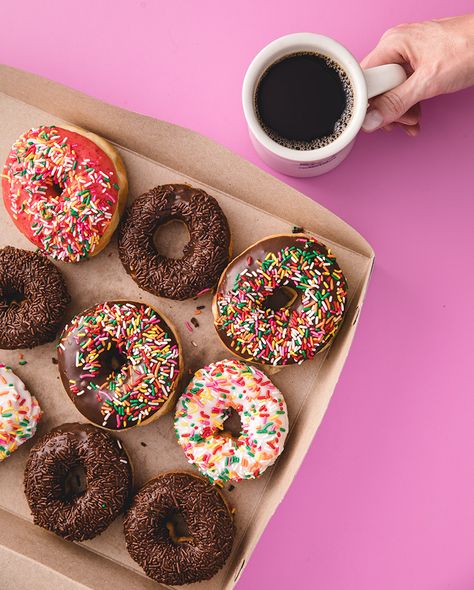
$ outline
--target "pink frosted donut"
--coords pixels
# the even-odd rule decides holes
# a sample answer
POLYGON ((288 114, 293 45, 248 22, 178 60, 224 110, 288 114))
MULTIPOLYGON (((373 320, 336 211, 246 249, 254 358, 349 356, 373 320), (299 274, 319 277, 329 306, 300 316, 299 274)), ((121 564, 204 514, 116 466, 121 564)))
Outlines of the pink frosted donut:
POLYGON ((31 129, 19 137, 13 145, 7 158, 2 177, 2 184, 4 204, 18 229, 36 246, 46 254, 58 260, 73 262, 95 255, 106 246, 118 223, 126 201, 128 186, 124 167, 120 156, 110 144, 95 134, 75 128, 51 126, 31 129))

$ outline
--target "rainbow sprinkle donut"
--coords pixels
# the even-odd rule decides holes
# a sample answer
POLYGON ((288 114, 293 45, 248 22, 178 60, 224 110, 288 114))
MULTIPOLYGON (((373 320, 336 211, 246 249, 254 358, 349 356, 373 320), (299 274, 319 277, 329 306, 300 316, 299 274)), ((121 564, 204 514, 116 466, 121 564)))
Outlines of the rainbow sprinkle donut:
POLYGON ((347 288, 346 280, 333 255, 325 245, 306 235, 273 235, 256 243, 231 262, 221 277, 213 303, 214 320, 218 335, 229 350, 244 360, 249 360, 265 365, 299 364, 313 357, 326 346, 335 334, 344 316, 347 288))
POLYGON ((151 422, 171 409, 182 369, 182 360, 179 341, 171 325, 155 309, 143 303, 127 302, 104 302, 77 315, 65 328, 58 346, 59 372, 66 391, 78 410, 92 423, 110 430, 121 430, 151 422))
POLYGON ((288 418, 286 404, 282 394, 276 387, 261 371, 238 360, 222 360, 197 371, 185 392, 178 401, 175 418, 175 432, 189 462, 193 464, 214 483, 221 485, 225 482, 256 478, 275 462, 283 449, 288 429, 288 418), (232 408, 239 414, 242 427, 240 435, 235 439, 225 431, 225 420, 229 415, 232 408))
POLYGON ((7 458, 21 445, 35 434, 42 412, 36 398, 30 394, 21 380, 10 368, 0 363, 0 462, 7 458))
POLYGON ((95 255, 107 245, 124 209, 128 188, 125 170, 120 156, 110 144, 95 134, 72 127, 44 126, 28 130, 16 140, 7 158, 2 177, 3 198, 6 208, 19 230, 40 250, 58 260, 69 262, 77 262, 84 258, 95 255))

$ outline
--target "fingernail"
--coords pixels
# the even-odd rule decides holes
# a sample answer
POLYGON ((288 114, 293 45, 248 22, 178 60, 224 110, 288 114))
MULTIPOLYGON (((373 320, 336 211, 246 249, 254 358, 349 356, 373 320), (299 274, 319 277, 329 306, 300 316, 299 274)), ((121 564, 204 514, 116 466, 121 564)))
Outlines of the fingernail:
POLYGON ((363 122, 362 127, 366 132, 371 132, 376 130, 382 125, 383 121, 383 117, 381 113, 377 109, 373 109, 368 111, 363 122))

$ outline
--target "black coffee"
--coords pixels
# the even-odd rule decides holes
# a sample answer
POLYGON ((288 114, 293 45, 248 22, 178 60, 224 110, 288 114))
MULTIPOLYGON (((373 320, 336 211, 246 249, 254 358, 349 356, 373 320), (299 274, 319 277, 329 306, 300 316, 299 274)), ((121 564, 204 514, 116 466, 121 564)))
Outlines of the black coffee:
POLYGON ((261 126, 272 139, 282 145, 293 149, 308 150, 319 148, 334 141, 346 127, 351 115, 353 104, 353 90, 347 75, 335 61, 319 54, 310 52, 301 52, 288 55, 268 67, 259 80, 255 95, 255 109, 261 126))

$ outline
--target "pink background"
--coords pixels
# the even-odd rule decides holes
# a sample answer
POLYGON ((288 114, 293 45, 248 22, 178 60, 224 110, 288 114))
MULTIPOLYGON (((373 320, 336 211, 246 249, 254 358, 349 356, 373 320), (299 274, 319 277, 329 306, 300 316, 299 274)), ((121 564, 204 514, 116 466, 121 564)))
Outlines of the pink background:
MULTIPOLYGON (((377 253, 376 267, 356 339, 330 408, 293 486, 265 532, 238 586, 239 590, 305 588, 332 590, 472 590, 474 586, 474 476, 473 297, 474 199, 473 188, 474 94, 472 90, 428 101, 424 106, 422 134, 414 140, 397 131, 361 137, 348 160, 332 173, 309 181, 281 178, 343 217, 369 240, 377 253)), ((250 146, 240 104, 240 86, 247 64, 262 46, 281 34, 308 30, 334 36, 362 59, 386 28, 398 23, 472 11, 472 0, 386 0, 382 1, 250 0, 235 2, 186 1, 44 2, 9 2, 0 37, 0 59, 8 64, 41 74, 117 105, 190 127, 211 137, 264 168, 250 146)))

